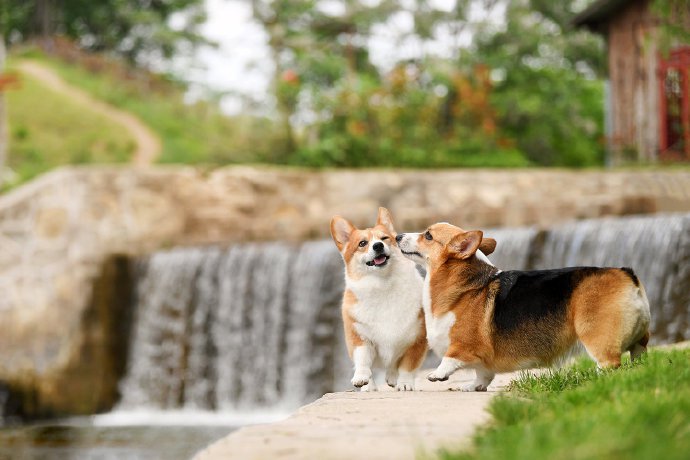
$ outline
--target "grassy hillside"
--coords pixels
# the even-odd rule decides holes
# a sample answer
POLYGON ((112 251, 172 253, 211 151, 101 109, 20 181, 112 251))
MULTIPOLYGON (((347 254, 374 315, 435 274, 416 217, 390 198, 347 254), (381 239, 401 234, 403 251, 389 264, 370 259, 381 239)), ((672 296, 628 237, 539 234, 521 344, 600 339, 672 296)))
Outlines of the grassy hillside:
POLYGON ((522 459, 529 460, 552 459, 687 459, 690 450, 690 349, 667 351, 653 350, 639 363, 625 364, 618 370, 599 372, 590 361, 580 363, 576 366, 537 377, 527 375, 512 384, 512 394, 494 399, 489 407, 495 421, 475 437, 472 449, 464 453, 445 453, 440 456, 445 460, 498 459, 522 459))
POLYGON ((82 64, 69 64, 64 61, 32 50, 24 55, 48 65, 60 74, 65 81, 84 90, 93 96, 137 116, 161 137, 164 151, 158 161, 164 163, 175 163, 217 165, 232 163, 259 162, 265 160, 266 152, 270 152, 274 141, 268 133, 272 132, 269 120, 255 117, 227 117, 218 108, 208 103, 189 105, 184 102, 184 88, 171 84, 150 84, 139 79, 135 73, 123 77, 122 65, 99 56, 92 56, 82 64), (88 70, 87 65, 95 61, 88 70))
POLYGON ((116 163, 128 161, 135 144, 124 128, 90 111, 85 107, 75 103, 68 98, 47 88, 35 80, 25 75, 21 75, 21 87, 6 92, 7 98, 10 141, 8 156, 8 165, 16 174, 15 179, 4 187, 12 186, 58 166, 68 164, 95 163, 116 163))

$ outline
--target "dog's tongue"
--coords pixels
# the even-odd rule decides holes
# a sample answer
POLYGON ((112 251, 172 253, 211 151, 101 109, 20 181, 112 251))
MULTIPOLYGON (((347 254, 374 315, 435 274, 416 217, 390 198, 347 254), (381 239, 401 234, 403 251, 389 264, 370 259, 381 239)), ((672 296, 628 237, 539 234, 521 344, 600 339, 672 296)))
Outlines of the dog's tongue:
POLYGON ((384 255, 382 255, 377 257, 373 260, 375 265, 379 265, 385 262, 386 260, 386 256, 384 255))

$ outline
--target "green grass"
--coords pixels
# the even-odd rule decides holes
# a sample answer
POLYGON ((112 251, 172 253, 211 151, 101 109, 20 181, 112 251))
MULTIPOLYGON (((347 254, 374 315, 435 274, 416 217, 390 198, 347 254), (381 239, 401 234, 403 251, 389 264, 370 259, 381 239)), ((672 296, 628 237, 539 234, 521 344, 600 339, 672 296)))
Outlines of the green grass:
POLYGON ((128 161, 134 148, 134 141, 124 128, 72 101, 68 98, 47 88, 32 78, 22 75, 20 88, 6 91, 10 138, 8 160, 8 165, 16 174, 11 183, 5 185, 6 189, 56 167, 67 164, 98 163, 118 163, 128 161))
POLYGON ((657 458, 668 460, 690 458, 690 350, 655 351, 644 357, 640 363, 626 363, 618 370, 598 372, 592 363, 580 362, 573 367, 539 376, 524 375, 512 384, 508 395, 495 398, 489 406, 494 421, 475 435, 472 446, 466 453, 444 452, 439 457, 445 460, 496 459, 642 459, 647 460, 657 458))
POLYGON ((222 114, 218 108, 209 103, 188 104, 184 102, 184 89, 171 83, 161 84, 155 88, 148 88, 134 77, 129 81, 111 74, 106 66, 101 70, 90 71, 78 65, 66 63, 56 58, 46 56, 34 50, 24 56, 38 61, 53 68, 67 82, 82 89, 97 98, 136 115, 161 137, 163 148, 162 154, 158 161, 164 163, 205 164, 210 166, 233 163, 262 161, 256 153, 271 151, 270 123, 267 119, 252 117, 229 117, 222 114))

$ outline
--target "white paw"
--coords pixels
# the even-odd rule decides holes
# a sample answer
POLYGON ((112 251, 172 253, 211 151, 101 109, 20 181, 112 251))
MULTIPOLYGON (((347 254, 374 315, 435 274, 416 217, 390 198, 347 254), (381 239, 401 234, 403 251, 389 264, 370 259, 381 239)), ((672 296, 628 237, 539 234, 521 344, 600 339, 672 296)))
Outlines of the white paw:
POLYGON ((438 381, 444 381, 448 380, 448 375, 441 373, 439 373, 437 369, 428 374, 427 377, 428 380, 433 382, 438 381))
POLYGON ((488 384, 483 383, 479 382, 472 382, 461 387, 461 391, 466 392, 486 392, 488 388, 488 384))
POLYGON ((360 388, 368 384, 370 380, 372 375, 370 369, 365 371, 356 371, 351 381, 352 385, 358 388, 360 388))
POLYGON ((386 376, 386 383, 391 387, 395 389, 398 383, 398 374, 396 373, 387 373, 386 376))
POLYGON ((414 391, 414 382, 412 381, 399 381, 395 387, 397 391, 414 391))
POLYGON ((360 388, 360 392, 374 392, 378 391, 376 386, 373 383, 373 379, 369 384, 365 385, 360 388))

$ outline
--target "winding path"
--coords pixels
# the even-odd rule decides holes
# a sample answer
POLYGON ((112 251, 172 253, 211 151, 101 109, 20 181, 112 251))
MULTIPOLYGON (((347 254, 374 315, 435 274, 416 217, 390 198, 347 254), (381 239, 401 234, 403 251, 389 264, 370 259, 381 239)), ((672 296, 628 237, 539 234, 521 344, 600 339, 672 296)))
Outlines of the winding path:
POLYGON ((119 109, 95 98, 83 90, 67 83, 52 69, 38 62, 29 60, 22 60, 16 65, 20 71, 36 79, 49 88, 68 97, 75 102, 84 106, 93 112, 97 113, 122 126, 128 131, 136 143, 136 149, 132 157, 131 163, 136 166, 146 166, 154 163, 161 153, 162 145, 160 138, 145 124, 138 118, 130 113, 119 109))

